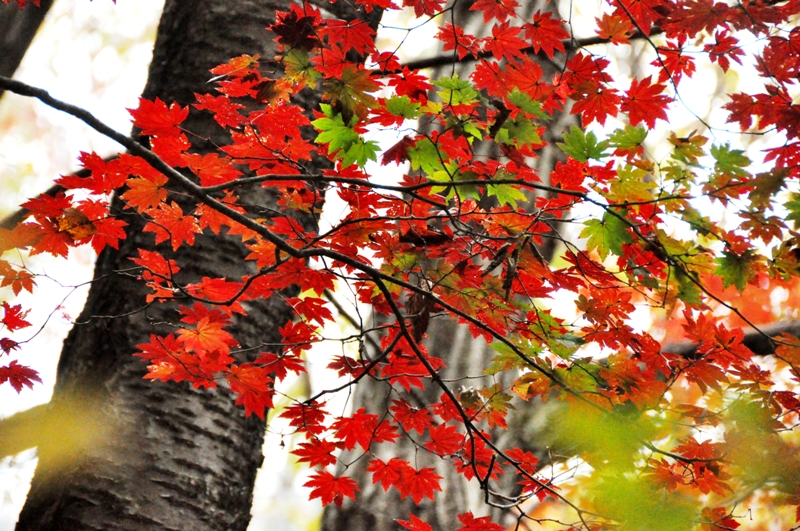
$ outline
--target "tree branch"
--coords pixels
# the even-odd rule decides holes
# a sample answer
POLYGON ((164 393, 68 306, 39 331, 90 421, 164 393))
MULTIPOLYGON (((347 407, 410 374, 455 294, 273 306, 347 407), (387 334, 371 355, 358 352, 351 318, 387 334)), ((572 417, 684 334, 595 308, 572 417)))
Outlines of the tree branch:
MULTIPOLYGON (((475 55, 468 55, 460 59, 454 55, 442 55, 410 61, 401 65, 403 67, 407 67, 409 70, 431 68, 456 64, 475 62, 492 57, 492 51, 485 50, 475 55)), ((563 41, 567 55, 579 49, 594 45, 611 43, 610 39, 605 39, 598 36, 582 39, 572 39, 563 41)), ((523 54, 536 56, 543 60, 547 61, 551 60, 541 48, 537 54, 532 46, 520 50, 523 54)), ((629 37, 629 40, 637 40, 647 38, 642 32, 637 31, 629 37)), ((650 37, 664 33, 662 29, 655 27, 650 31, 650 37)))

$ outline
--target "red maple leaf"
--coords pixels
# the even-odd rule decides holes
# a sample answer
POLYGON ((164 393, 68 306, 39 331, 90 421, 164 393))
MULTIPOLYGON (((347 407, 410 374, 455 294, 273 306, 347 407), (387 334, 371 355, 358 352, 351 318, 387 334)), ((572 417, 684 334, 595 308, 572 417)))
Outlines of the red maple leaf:
POLYGON ((604 126, 607 116, 616 116, 619 111, 619 106, 622 101, 622 97, 612 88, 590 82, 579 88, 577 93, 570 96, 575 102, 571 111, 574 114, 580 114, 582 126, 585 127, 595 120, 600 124, 604 126))
POLYGON ((503 58, 508 59, 516 57, 522 57, 522 49, 526 47, 526 42, 517 35, 521 32, 521 28, 516 26, 511 26, 508 21, 492 26, 492 36, 482 39, 486 50, 490 51, 495 59, 499 60, 503 58))
POLYGON ((356 377, 360 376, 364 371, 365 363, 348 356, 341 355, 334 358, 326 367, 337 372, 338 376, 343 377, 345 376, 356 377))
POLYGON ((415 15, 418 18, 424 15, 433 16, 439 13, 442 9, 446 2, 445 0, 403 0, 403 7, 413 7, 415 15))
POLYGON ((713 44, 706 44, 703 49, 709 54, 709 59, 713 62, 717 62, 725 73, 730 68, 730 59, 741 65, 741 59, 740 57, 744 55, 744 51, 739 47, 739 41, 724 30, 716 30, 714 37, 716 42, 713 44))
POLYGON ((224 329, 225 322, 214 321, 207 316, 202 318, 197 323, 194 329, 190 329, 182 328, 178 330, 178 339, 187 350, 191 350, 198 354, 203 354, 209 352, 219 351, 226 354, 230 352, 230 348, 237 345, 237 343, 231 334, 224 329))
POLYGON ((451 455, 461 450, 464 444, 464 435, 458 432, 458 427, 442 424, 437 426, 429 428, 429 434, 430 440, 424 444, 425 448, 441 456, 451 455))
POLYGON ((277 35, 276 41, 280 44, 283 49, 297 49, 305 51, 309 51, 322 45, 318 33, 318 28, 321 23, 320 11, 307 4, 303 6, 292 4, 287 12, 277 11, 276 16, 276 22, 268 28, 277 35))
POLYGON ((319 498, 324 506, 332 502, 341 507, 344 497, 355 499, 355 492, 360 490, 355 481, 348 477, 344 476, 337 478, 330 473, 325 471, 318 471, 313 474, 308 482, 303 485, 307 487, 312 487, 312 491, 309 499, 319 498))
POLYGON ((507 18, 516 16, 515 10, 520 4, 515 0, 478 0, 470 6, 470 10, 475 11, 483 11, 483 15, 485 23, 494 18, 503 23, 507 18))
POLYGON ((17 270, 4 260, 0 260, 0 287, 12 286, 13 295, 18 295, 23 290, 33 293, 33 287, 37 285, 34 279, 34 275, 25 270, 17 270))
POLYGON ((429 524, 418 518, 412 514, 409 521, 401 520, 395 520, 396 522, 410 531, 433 531, 433 528, 429 524))
POLYGON ((287 303, 300 315, 308 321, 314 321, 320 324, 321 326, 325 324, 325 321, 334 321, 333 314, 327 306, 327 301, 323 299, 311 296, 300 299, 291 297, 286 299, 287 303))
POLYGON ((195 217, 190 215, 185 215, 179 205, 173 201, 168 205, 164 203, 158 204, 157 208, 150 209, 146 212, 153 218, 153 221, 146 224, 143 231, 155 233, 155 238, 156 244, 169 240, 171 240, 173 250, 177 250, 184 242, 190 246, 194 245, 195 238, 195 234, 199 232, 199 228, 195 217))
POLYGON ((20 393, 24 385, 32 390, 34 382, 43 383, 37 371, 28 367, 18 364, 16 360, 12 360, 8 366, 4 367, 0 367, 0 385, 8 381, 18 394, 20 393))
POLYGON ((667 120, 666 106, 672 99, 662 93, 666 87, 661 83, 652 84, 650 77, 642 80, 634 79, 629 90, 623 98, 621 106, 621 110, 628 113, 631 125, 636 125, 643 122, 650 128, 654 128, 656 119, 667 120))
POLYGON ((281 381, 291 372, 298 374, 306 371, 303 359, 298 354, 289 352, 281 356, 270 353, 262 353, 255 362, 263 365, 275 374, 276 380, 281 381))
POLYGON ((19 349, 20 347, 19 343, 9 338, 0 338, 0 349, 6 354, 10 354, 11 350, 19 349))
POLYGON ((475 518, 471 511, 464 514, 458 515, 458 519, 463 525, 457 531, 504 531, 505 527, 501 525, 491 522, 490 517, 488 516, 475 518))
POLYGON ((401 165, 406 162, 408 149, 416 144, 415 142, 411 137, 407 135, 390 148, 385 151, 381 159, 381 165, 387 165, 390 163, 394 163, 398 165, 401 165))
POLYGON ((741 524, 733 518, 731 512, 722 507, 717 507, 715 508, 704 508, 702 512, 702 516, 705 521, 701 526, 703 531, 733 530, 741 526, 741 524))
POLYGON ((415 503, 419 504, 424 497, 433 500, 435 491, 441 491, 442 489, 438 482, 443 478, 435 473, 435 468, 424 468, 417 470, 410 467, 401 471, 401 478, 394 484, 399 489, 401 498, 405 498, 411 496, 415 503))
POLYGON ((395 420, 399 423, 405 431, 416 431, 422 435, 433 423, 431 416, 430 411, 426 409, 418 409, 411 406, 404 400, 395 400, 390 408, 394 415, 395 420))
POLYGON ((670 80, 677 85, 685 73, 688 78, 695 72, 696 68, 693 58, 684 53, 679 49, 662 49, 659 53, 659 58, 653 61, 652 65, 660 68, 658 82, 664 82, 670 80))
POLYGON ((110 161, 105 161, 95 153, 81 152, 78 158, 82 166, 91 172, 90 177, 81 177, 75 174, 60 177, 55 182, 66 189, 80 189, 88 191, 94 194, 108 194, 123 185, 128 175, 119 159, 114 159, 110 161))
POLYGON ((151 136, 161 136, 165 137, 178 136, 182 135, 182 130, 178 126, 188 117, 189 107, 182 107, 173 102, 169 107, 157 97, 153 102, 140 97, 138 109, 128 109, 133 119, 134 125, 142 130, 141 134, 151 136))
POLYGON ((371 53, 375 50, 375 30, 365 21, 347 21, 335 19, 328 19, 326 24, 320 31, 321 35, 327 36, 329 45, 337 45, 346 51, 352 49, 361 55, 365 55, 371 53))
POLYGON ((237 178, 243 174, 233 166, 230 158, 222 157, 215 153, 209 153, 204 155, 194 154, 188 154, 183 157, 185 163, 199 178, 201 186, 210 186, 217 185, 229 182, 237 178))
POLYGON ((4 317, 0 321, 11 331, 17 330, 31 326, 29 322, 24 319, 29 311, 22 311, 21 305, 15 305, 11 306, 7 302, 3 302, 2 306, 4 310, 4 317))
POLYGON ((629 19, 616 15, 605 13, 600 19, 596 18, 597 25, 600 38, 607 40, 613 44, 619 45, 629 43, 629 35, 633 32, 634 28, 629 19))
POLYGON ((439 28, 436 38, 444 42, 443 51, 448 51, 455 50, 459 59, 463 59, 468 54, 476 56, 480 50, 477 39, 473 36, 466 34, 460 26, 455 26, 448 22, 444 26, 439 28))
POLYGON ((531 42, 535 53, 539 53, 543 49, 547 56, 552 59, 556 49, 564 54, 565 50, 563 41, 569 39, 570 35, 563 27, 564 21, 557 19, 553 19, 553 13, 537 11, 533 17, 533 21, 524 25, 526 38, 531 42))
POLYGON ((638 29, 642 31, 645 35, 649 35, 653 25, 663 18, 659 11, 668 5, 666 0, 616 0, 617 7, 615 14, 632 20, 638 29))
POLYGON ((313 438, 307 442, 303 442, 299 444, 297 449, 293 450, 291 453, 299 457, 298 462, 307 462, 311 466, 319 466, 323 467, 336 464, 337 460, 333 453, 337 448, 336 444, 317 438, 313 438))
POLYGON ((267 369, 248 363, 237 366, 232 364, 226 377, 232 391, 237 394, 236 404, 244 406, 246 415, 256 414, 260 419, 264 419, 266 409, 273 407, 273 398, 272 380, 267 369))
POLYGON ((248 119, 239 113, 239 109, 245 109, 244 105, 232 102, 226 95, 216 96, 209 94, 194 94, 198 103, 192 105, 199 110, 206 110, 212 112, 214 119, 220 126, 228 128, 236 128, 247 123, 248 119))
POLYGON ((298 432, 306 432, 307 439, 324 432, 327 428, 323 425, 327 414, 317 402, 308 403, 295 402, 286 408, 280 415, 281 418, 285 418, 290 420, 290 426, 296 428, 298 432))
POLYGON ((149 343, 136 345, 140 352, 134 355, 149 362, 146 379, 179 382, 187 380, 191 382, 195 388, 214 388, 218 385, 215 380, 216 374, 227 369, 229 364, 235 361, 231 357, 216 351, 201 357, 188 352, 182 348, 177 338, 172 334, 162 337, 151 335, 149 343))
POLYGON ((374 431, 378 424, 378 419, 377 415, 365 413, 365 408, 361 408, 351 416, 353 417, 341 417, 332 424, 332 429, 336 431, 337 438, 343 442, 345 448, 349 450, 354 448, 358 443, 364 450, 368 449, 371 443, 374 431))
POLYGON ((158 173, 157 175, 139 178, 135 177, 128 179, 126 183, 128 190, 121 195, 122 199, 126 201, 128 207, 136 208, 139 212, 143 212, 148 209, 154 208, 164 202, 167 196, 167 191, 162 187, 169 181, 166 177, 158 173))
POLYGON ((380 483, 384 491, 388 491, 391 486, 396 484, 405 473, 413 472, 413 469, 407 461, 396 458, 391 458, 386 464, 381 460, 376 458, 371 460, 365 471, 372 472, 372 484, 380 483))
POLYGON ((215 67, 210 70, 211 73, 218 76, 224 76, 237 77, 247 75, 251 69, 258 66, 257 60, 261 57, 259 56, 242 55, 231 59, 226 63, 215 67))

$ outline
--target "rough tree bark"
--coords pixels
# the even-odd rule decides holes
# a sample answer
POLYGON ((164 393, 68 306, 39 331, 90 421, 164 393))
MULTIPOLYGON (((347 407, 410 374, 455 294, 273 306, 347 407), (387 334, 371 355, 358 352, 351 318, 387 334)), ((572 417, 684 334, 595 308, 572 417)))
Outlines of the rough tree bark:
MULTIPOLYGON (((76 395, 93 403, 96 424, 111 426, 111 435, 88 447, 69 467, 56 469, 58 450, 47 445, 39 446, 39 467, 17 527, 19 531, 66 530, 154 530, 233 531, 246 529, 250 518, 253 482, 260 463, 264 423, 255 417, 247 419, 226 390, 195 390, 185 384, 153 384, 142 379, 146 366, 131 354, 154 333, 165 332, 177 318, 175 304, 145 305, 146 288, 133 277, 131 259, 140 248, 153 248, 153 236, 142 232, 144 221, 115 201, 114 207, 128 223, 127 235, 118 252, 108 249, 99 256, 87 304, 65 343, 59 365, 55 395, 47 411, 58 411, 59 404, 70 404, 76 395)), ((142 97, 187 105, 194 100, 193 94, 211 91, 209 69, 243 53, 273 57, 277 51, 271 35, 264 29, 274 21, 276 10, 288 8, 288 0, 167 0, 160 24, 148 81, 142 97)), ((238 278, 250 272, 244 258, 248 251, 235 239, 206 235, 174 257, 181 267, 179 282, 198 282, 203 276, 238 278)), ((238 316, 234 334, 242 346, 253 348, 278 340, 277 327, 292 316, 283 305, 272 302, 247 303, 248 316, 238 316)), ((194 111, 184 126, 197 135, 191 137, 196 153, 209 152, 225 142, 208 117, 194 111)), ((242 192, 242 203, 269 208, 273 199, 257 189, 242 192)))

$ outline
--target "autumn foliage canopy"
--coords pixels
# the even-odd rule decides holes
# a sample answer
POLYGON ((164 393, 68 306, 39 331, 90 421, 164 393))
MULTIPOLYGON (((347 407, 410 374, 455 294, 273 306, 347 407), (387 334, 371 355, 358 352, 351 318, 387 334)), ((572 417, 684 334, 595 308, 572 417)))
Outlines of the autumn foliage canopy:
MULTIPOLYGON (((300 438, 292 453, 313 469, 307 484, 311 498, 340 505, 369 481, 419 504, 442 495, 436 470, 388 455, 400 437, 452 463, 458 472, 487 491, 487 502, 517 507, 520 525, 530 528, 688 530, 791 528, 800 517, 800 396, 800 339, 785 333, 773 338, 774 353, 755 353, 744 344, 745 332, 757 334, 766 323, 794 316, 800 272, 800 105, 796 104, 800 66, 800 1, 614 0, 592 3, 591 33, 543 10, 523 19, 518 0, 477 0, 469 7, 483 18, 486 34, 474 35, 458 25, 443 0, 356 0, 366 11, 407 9, 436 27, 447 64, 473 64, 469 76, 449 70, 436 78, 375 45, 375 32, 367 22, 326 19, 311 5, 294 5, 269 28, 282 49, 278 58, 243 55, 211 70, 217 92, 199 95, 191 107, 144 99, 131 113, 134 125, 150 144, 107 160, 88 152, 79 155, 88 176, 60 176, 61 192, 27 200, 28 220, 0 234, 0 249, 67 256, 71 246, 116 247, 126 236, 126 222, 108 209, 112 193, 146 220, 155 245, 141 251, 130 267, 150 289, 147 304, 177 303, 172 331, 137 347, 154 385, 228 386, 247 415, 263 416, 277 405, 276 384, 305 370, 306 351, 324 339, 323 326, 344 317, 328 303, 332 293, 374 313, 335 349, 313 349, 342 380, 341 392, 372 378, 390 385, 388 406, 343 413, 325 408, 332 392, 293 398, 279 412, 300 438), (175 281, 181 266, 170 254, 205 234, 237 239, 249 249, 253 273, 241 278, 203 278, 187 285, 175 281), (444 361, 423 341, 433 318, 456 320, 495 349, 480 380, 443 381, 444 361), (255 355, 228 330, 249 300, 278 297, 294 309, 295 319, 279 324, 283 345, 255 355), (516 407, 555 407, 548 455, 495 443, 516 407), (208 113, 232 140, 212 154, 194 154, 184 122, 191 111, 208 113), (708 70, 724 81, 717 102, 696 102, 687 85, 708 70), (256 210, 237 201, 243 186, 262 186, 276 196, 277 208, 256 210), (326 195, 347 206, 330 228, 307 222, 322 210, 326 195), (368 460, 369 477, 351 477, 338 465, 343 450, 368 460), (370 137, 377 129, 397 131, 397 143, 387 150, 370 137), (323 95, 312 116, 296 99, 311 89, 323 95), (539 171, 537 161, 546 148, 561 153, 552 171, 539 171), (706 105, 719 108, 676 124, 673 113, 706 105), (554 116, 576 114, 575 125, 554 131, 554 116), (401 178, 388 183, 380 165, 405 168, 401 178), (417 389, 433 389, 439 400, 420 404, 417 389), (641 65, 622 68, 638 53, 641 65), (683 342, 692 349, 668 349, 683 342)), ((19 391, 38 382, 15 332, 30 326, 24 307, 3 301, 0 380, 19 391)), ((17 293, 36 289, 36 276, 10 258, 0 261, 0 283, 17 293)), ((468 511, 453 517, 452 529, 495 531, 505 527, 468 511)), ((432 528, 411 514, 399 524, 412 531, 432 528)))

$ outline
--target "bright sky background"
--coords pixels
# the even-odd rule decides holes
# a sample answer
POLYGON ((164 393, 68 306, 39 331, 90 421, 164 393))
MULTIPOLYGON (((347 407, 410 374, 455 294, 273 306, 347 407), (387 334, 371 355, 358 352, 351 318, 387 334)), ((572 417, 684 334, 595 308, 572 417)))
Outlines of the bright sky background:
MULTIPOLYGON (((109 0, 60 0, 55 3, 14 78, 50 91, 53 96, 87 109, 120 132, 129 133, 131 126, 126 107, 135 107, 146 78, 158 18, 164 0, 119 0, 116 6, 109 0)), ((79 151, 97 151, 102 157, 118 151, 118 146, 67 115, 57 112, 34 100, 6 93, 0 101, 0 217, 12 212, 17 205, 49 188, 56 176, 76 170, 79 151)), ((22 361, 39 371, 44 384, 18 394, 8 385, 0 386, 0 415, 5 416, 49 400, 62 341, 71 326, 67 316, 77 317, 86 295, 86 288, 71 289, 91 279, 94 253, 88 246, 72 251, 68 260, 57 260, 44 256, 24 260, 32 270, 50 276, 38 278, 34 304, 29 296, 18 299, 25 307, 33 307, 29 320, 39 326, 51 315, 46 327, 21 352, 22 361)), ((0 531, 12 531, 24 500, 35 463, 33 450, 0 462, 0 531)), ((25 339, 36 333, 27 329, 14 338, 25 339)), ((3 290, 0 299, 11 300, 12 292, 3 290)), ((8 255, 3 258, 19 262, 23 258, 8 255)))

